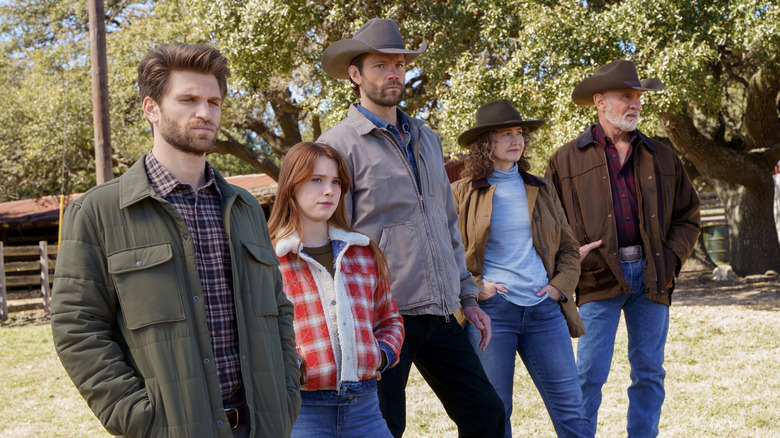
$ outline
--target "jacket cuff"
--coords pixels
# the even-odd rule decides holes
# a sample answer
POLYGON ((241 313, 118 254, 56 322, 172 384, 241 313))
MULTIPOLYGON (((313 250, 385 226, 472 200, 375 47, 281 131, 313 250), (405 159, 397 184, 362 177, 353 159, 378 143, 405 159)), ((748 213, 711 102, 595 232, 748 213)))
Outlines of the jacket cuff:
POLYGON ((397 358, 391 347, 385 343, 381 341, 377 341, 380 349, 385 353, 387 359, 387 363, 385 367, 379 370, 380 373, 384 372, 392 367, 396 364, 397 358))
POLYGON ((461 299, 461 308, 463 308, 471 306, 478 306, 477 299, 474 297, 471 296, 461 299))

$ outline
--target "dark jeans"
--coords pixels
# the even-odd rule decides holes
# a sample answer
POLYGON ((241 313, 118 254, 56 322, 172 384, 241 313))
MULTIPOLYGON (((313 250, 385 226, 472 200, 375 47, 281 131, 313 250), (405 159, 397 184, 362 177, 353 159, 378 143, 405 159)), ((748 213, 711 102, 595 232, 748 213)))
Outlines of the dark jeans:
POLYGON ((452 315, 446 320, 444 316, 422 315, 404 315, 405 337, 398 364, 382 374, 382 378, 378 383, 380 407, 393 437, 400 438, 405 430, 406 401, 405 390, 412 362, 442 403, 448 415, 457 424, 460 437, 503 438, 505 433, 505 416, 502 402, 489 381, 465 333, 452 315))

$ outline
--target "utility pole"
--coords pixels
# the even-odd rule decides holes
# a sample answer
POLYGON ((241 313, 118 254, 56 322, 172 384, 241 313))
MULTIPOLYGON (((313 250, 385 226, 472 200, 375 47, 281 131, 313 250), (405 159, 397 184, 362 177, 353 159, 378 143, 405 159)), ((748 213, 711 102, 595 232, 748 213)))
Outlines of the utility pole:
POLYGON ((106 42, 105 13, 103 0, 89 0, 89 26, 91 53, 92 87, 93 118, 95 147, 95 162, 97 183, 100 184, 113 179, 111 146, 110 141, 109 107, 107 77, 106 42))

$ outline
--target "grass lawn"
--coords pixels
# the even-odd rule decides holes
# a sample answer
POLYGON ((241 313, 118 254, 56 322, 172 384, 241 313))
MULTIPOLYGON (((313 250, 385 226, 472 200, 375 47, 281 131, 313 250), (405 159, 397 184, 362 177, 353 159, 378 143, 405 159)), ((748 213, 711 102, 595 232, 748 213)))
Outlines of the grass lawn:
MULTIPOLYGON (((780 437, 780 310, 759 310, 744 306, 673 306, 666 355, 666 397, 660 425, 661 437, 780 437)), ((53 350, 49 324, 0 327, 0 437, 108 437, 64 372, 53 350)), ((621 322, 610 378, 604 388, 604 401, 599 414, 598 437, 625 437, 627 399, 625 391, 629 383, 629 370, 626 358, 626 333, 621 322)), ((457 437, 455 427, 432 392, 414 371, 408 387, 408 437, 457 437)), ((514 437, 555 437, 554 431, 540 397, 522 364, 518 362, 512 422, 514 437)))

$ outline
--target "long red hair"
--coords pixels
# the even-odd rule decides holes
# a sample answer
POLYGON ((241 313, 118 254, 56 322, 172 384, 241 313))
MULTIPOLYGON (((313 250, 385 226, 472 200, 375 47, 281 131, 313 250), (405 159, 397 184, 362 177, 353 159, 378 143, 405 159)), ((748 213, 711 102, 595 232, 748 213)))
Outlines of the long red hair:
MULTIPOLYGON (((322 143, 306 142, 300 142, 292 147, 285 156, 281 167, 275 202, 268 221, 269 233, 274 244, 280 239, 296 232, 301 236, 301 212, 294 195, 300 187, 310 180, 313 174, 316 159, 322 156, 326 157, 336 162, 338 177, 340 181, 341 193, 336 209, 328 221, 329 225, 343 230, 355 232, 346 219, 346 208, 344 200, 351 185, 351 180, 346 163, 341 155, 332 147, 322 143)), ((390 283, 390 275, 386 260, 382 252, 376 243, 371 240, 369 246, 373 253, 379 270, 379 281, 390 283)))

